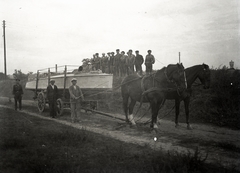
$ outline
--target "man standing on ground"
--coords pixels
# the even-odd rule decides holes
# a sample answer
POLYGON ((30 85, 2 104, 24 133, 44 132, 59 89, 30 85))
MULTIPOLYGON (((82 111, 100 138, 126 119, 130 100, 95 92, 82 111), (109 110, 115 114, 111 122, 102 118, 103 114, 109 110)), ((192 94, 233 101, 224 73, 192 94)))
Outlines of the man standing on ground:
POLYGON ((75 121, 79 121, 81 110, 81 101, 84 101, 84 97, 82 92, 80 88, 77 84, 77 80, 78 79, 74 78, 71 80, 72 84, 69 88, 70 98, 71 111, 71 115, 72 123, 77 122, 75 121))
POLYGON ((13 92, 12 92, 14 96, 15 104, 15 110, 17 110, 17 102, 19 102, 19 110, 23 109, 22 108, 22 99, 23 91, 22 87, 20 83, 20 79, 16 79, 16 83, 13 87, 13 92))
POLYGON ((49 86, 47 87, 47 91, 46 95, 48 100, 50 111, 50 117, 54 118, 56 117, 57 109, 57 105, 58 93, 58 89, 56 85, 53 84, 55 84, 55 80, 51 79, 50 82, 49 86))
POLYGON ((155 62, 155 58, 154 57, 151 53, 153 51, 149 50, 147 52, 149 53, 147 54, 145 59, 146 73, 147 75, 152 73, 152 66, 155 62))
POLYGON ((134 52, 136 52, 135 63, 135 67, 136 71, 138 74, 142 75, 142 65, 144 61, 143 56, 139 54, 139 53, 138 49, 137 51, 134 52))

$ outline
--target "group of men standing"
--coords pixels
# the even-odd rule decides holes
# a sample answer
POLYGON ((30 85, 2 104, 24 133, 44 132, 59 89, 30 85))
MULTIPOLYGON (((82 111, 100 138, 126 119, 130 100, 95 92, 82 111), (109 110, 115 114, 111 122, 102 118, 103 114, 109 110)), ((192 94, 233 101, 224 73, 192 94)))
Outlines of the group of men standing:
MULTIPOLYGON (((73 123, 77 121, 79 121, 81 110, 81 102, 84 101, 84 97, 81 89, 77 84, 77 79, 75 78, 74 77, 71 81, 72 85, 69 88, 70 99, 71 115, 71 119, 73 123)), ((58 88, 55 84, 55 80, 51 78, 50 83, 47 87, 46 96, 46 97, 48 100, 49 107, 50 111, 50 117, 55 118, 57 114, 57 100, 59 97, 59 93, 58 88)), ((20 83, 20 79, 16 79, 16 83, 13 86, 12 94, 14 95, 15 105, 14 103, 15 109, 15 110, 20 109, 18 110, 22 110, 22 101, 23 89, 20 83)))
MULTIPOLYGON (((71 81, 72 85, 68 88, 70 96, 70 100, 71 116, 72 123, 79 121, 81 110, 81 102, 84 101, 84 97, 81 89, 77 84, 77 79, 75 78, 74 77, 71 81)), ((55 84, 55 80, 51 78, 50 83, 47 88, 46 96, 48 100, 50 112, 50 116, 53 118, 55 118, 57 113, 57 100, 59 97, 58 88, 55 84)))
MULTIPOLYGON (((93 55, 93 58, 91 58, 90 63, 92 66, 92 70, 102 70, 103 73, 108 73, 113 74, 117 76, 124 76, 132 74, 136 71, 141 76, 143 72, 142 67, 143 62, 144 64, 144 59, 142 55, 141 54, 140 55, 138 50, 135 51, 135 55, 134 55, 132 50, 130 50, 126 53, 117 49, 116 54, 113 52, 108 52, 107 55, 104 53, 102 53, 102 57, 99 57, 99 54, 97 53, 93 55)), ((147 50, 148 53, 145 58, 146 74, 150 74, 152 71, 152 66, 155 62, 155 57, 151 54, 152 52, 151 50, 147 50)))

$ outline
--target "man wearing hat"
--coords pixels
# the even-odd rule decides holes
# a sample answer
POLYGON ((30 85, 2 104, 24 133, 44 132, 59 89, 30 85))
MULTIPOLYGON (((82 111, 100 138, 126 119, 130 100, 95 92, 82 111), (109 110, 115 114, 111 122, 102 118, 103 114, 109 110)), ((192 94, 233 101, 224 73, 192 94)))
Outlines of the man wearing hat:
POLYGON ((81 111, 81 101, 84 101, 84 97, 80 87, 77 84, 77 80, 78 79, 74 78, 71 80, 72 84, 69 88, 70 98, 71 111, 71 115, 72 123, 73 123, 79 120, 80 115, 81 111))
POLYGON ((107 72, 108 62, 108 57, 104 55, 106 54, 104 53, 102 53, 101 64, 101 68, 103 73, 106 73, 107 72))
POLYGON ((96 67, 95 65, 97 71, 98 70, 101 68, 101 58, 100 58, 98 53, 96 53, 95 56, 95 61, 96 67))
POLYGON ((52 80, 51 78, 50 83, 47 88, 47 91, 46 96, 48 100, 50 112, 50 117, 54 118, 56 117, 57 109, 57 105, 58 93, 58 89, 56 85, 53 84, 55 84, 55 80, 53 78, 52 80))
POLYGON ((114 67, 113 62, 114 64, 114 59, 115 53, 113 52, 111 52, 110 57, 110 74, 113 74, 114 72, 114 67))
POLYGON ((138 49, 136 52, 135 50, 136 55, 135 60, 135 66, 136 72, 140 74, 141 76, 142 74, 142 65, 144 61, 143 56, 139 54, 139 53, 138 49))
POLYGON ((120 49, 116 49, 116 56, 115 54, 113 64, 114 68, 114 72, 116 76, 120 76, 120 64, 119 66, 121 56, 122 56, 120 53, 120 49))
POLYGON ((19 104, 19 110, 23 109, 22 108, 22 99, 23 91, 22 87, 20 83, 20 79, 16 79, 16 84, 13 85, 13 92, 12 92, 14 96, 15 104, 15 110, 17 110, 17 101, 19 104))
POLYGON ((146 73, 147 75, 152 73, 152 66, 155 62, 155 58, 154 57, 151 53, 153 51, 149 50, 147 52, 149 53, 147 54, 145 59, 146 73))
POLYGON ((134 72, 135 57, 136 56, 132 54, 132 52, 131 48, 128 52, 128 57, 126 63, 127 61, 128 71, 128 75, 131 74, 135 73, 134 72))
POLYGON ((124 51, 121 51, 121 55, 122 55, 120 59, 120 69, 121 75, 122 77, 126 75, 127 73, 127 68, 126 61, 128 57, 127 58, 127 54, 126 56, 124 51))

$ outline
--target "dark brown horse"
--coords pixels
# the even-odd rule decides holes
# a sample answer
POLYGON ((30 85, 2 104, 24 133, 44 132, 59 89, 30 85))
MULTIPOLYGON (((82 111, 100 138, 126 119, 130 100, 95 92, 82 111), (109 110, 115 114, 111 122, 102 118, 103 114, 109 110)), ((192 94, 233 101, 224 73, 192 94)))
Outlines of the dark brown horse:
MULTIPOLYGON (((196 65, 189 68, 185 69, 187 82, 187 89, 184 95, 184 97, 179 96, 179 95, 176 90, 175 92, 174 90, 166 92, 164 94, 165 99, 171 100, 175 100, 175 123, 177 128, 179 126, 178 121, 180 103, 182 100, 184 101, 186 117, 187 129, 192 129, 189 122, 189 106, 191 93, 192 89, 191 88, 196 79, 199 79, 202 84, 203 84, 204 88, 204 89, 208 89, 210 86, 210 70, 208 65, 204 64, 200 65, 196 65)), ((147 98, 148 99, 153 99, 153 98, 162 102, 162 105, 165 101, 166 100, 162 101, 162 99, 163 91, 158 89, 159 88, 153 88, 144 92, 143 97, 147 98)))
MULTIPOLYGON (((183 99, 185 108, 186 120, 188 130, 193 128, 190 126, 189 117, 189 107, 191 92, 192 88, 191 88, 196 79, 199 79, 202 84, 204 89, 208 89, 210 86, 210 70, 208 65, 204 64, 200 65, 197 65, 190 67, 185 70, 186 74, 187 84, 187 90, 189 93, 187 98, 183 99)), ((177 128, 179 126, 178 122, 178 118, 179 114, 180 103, 182 100, 181 98, 177 97, 172 97, 173 94, 171 93, 165 97, 170 100, 173 99, 175 100, 175 123, 177 128)))
MULTIPOLYGON (((171 64, 162 69, 148 76, 140 77, 136 74, 130 75, 123 79, 121 86, 121 89, 123 101, 123 108, 125 113, 126 119, 127 122, 131 122, 134 126, 136 124, 135 123, 133 115, 133 110, 135 105, 137 101, 140 102, 142 97, 142 93, 147 90, 151 88, 156 87, 160 89, 162 89, 162 91, 168 90, 170 88, 174 89, 178 93, 182 93, 186 88, 186 80, 185 75, 184 68, 182 64, 171 64), (128 107, 128 101, 130 97, 130 103, 128 107)), ((161 103, 164 99, 163 95, 159 95, 159 96, 156 100, 156 98, 152 96, 153 99, 149 99, 143 98, 142 101, 145 102, 150 102, 150 103, 152 110, 152 120, 151 127, 157 128, 157 124, 156 123, 157 119, 157 115, 160 107, 160 101, 161 103)))

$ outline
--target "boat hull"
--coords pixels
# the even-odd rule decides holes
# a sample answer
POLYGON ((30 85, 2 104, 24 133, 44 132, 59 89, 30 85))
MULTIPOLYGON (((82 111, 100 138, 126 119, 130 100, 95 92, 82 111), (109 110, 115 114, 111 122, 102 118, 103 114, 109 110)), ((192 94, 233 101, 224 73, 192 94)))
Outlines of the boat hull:
MULTIPOLYGON (((61 90, 68 89, 72 84, 71 82, 72 78, 76 78, 77 80, 77 85, 80 86, 81 89, 85 91, 88 90, 98 91, 105 90, 112 90, 113 80, 113 75, 111 74, 91 74, 86 73, 82 74, 67 74, 66 77, 66 85, 64 89, 64 75, 61 75, 51 76, 50 79, 54 79, 55 81, 55 85, 61 90)), ((48 77, 44 77, 46 78, 39 78, 38 83, 37 90, 46 90, 46 89, 48 85, 48 77)), ((28 90, 36 90, 36 78, 35 80, 29 81, 26 84, 25 88, 28 90)))

